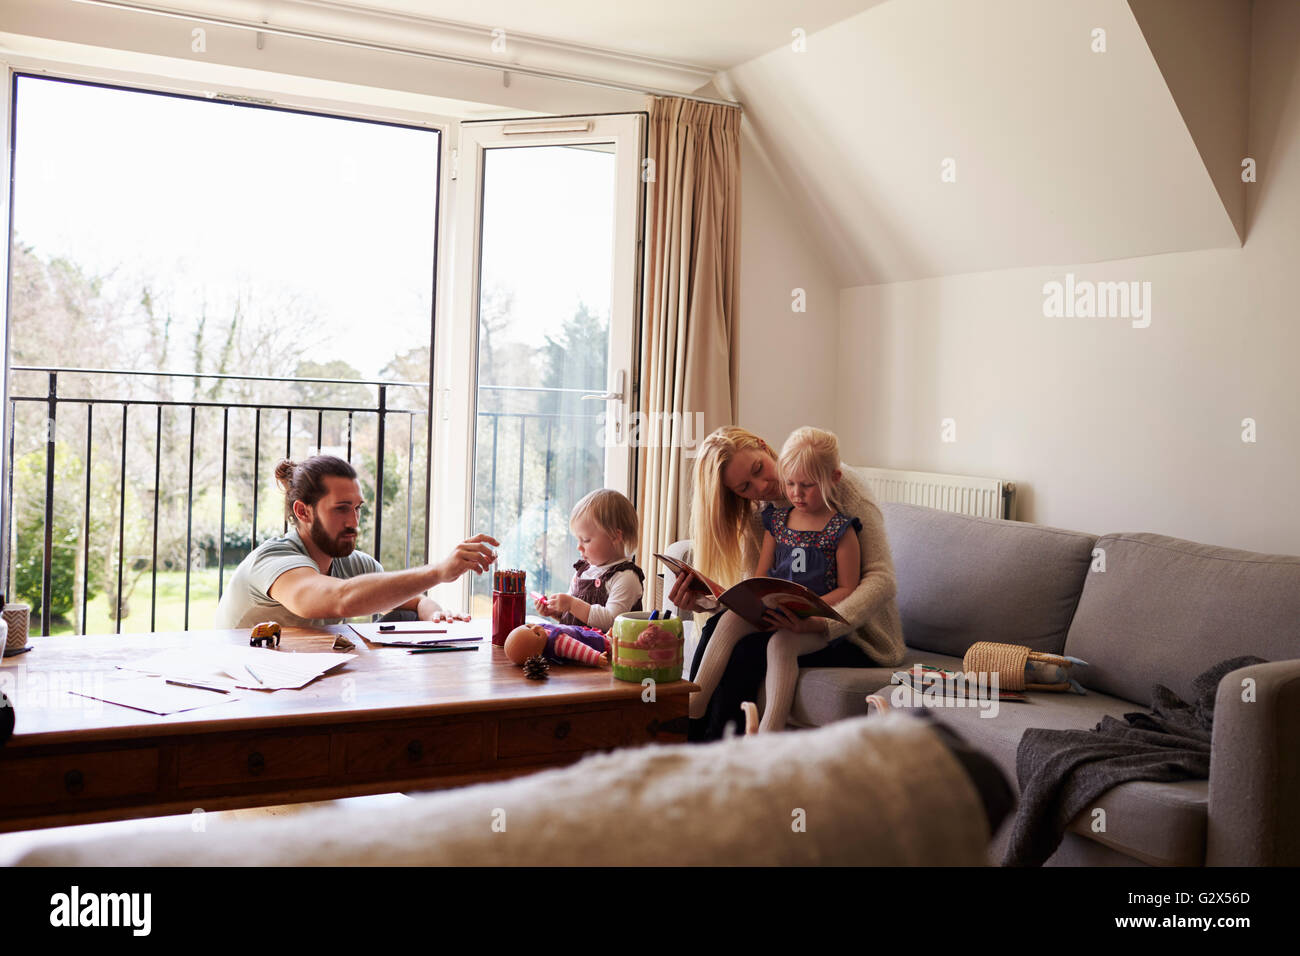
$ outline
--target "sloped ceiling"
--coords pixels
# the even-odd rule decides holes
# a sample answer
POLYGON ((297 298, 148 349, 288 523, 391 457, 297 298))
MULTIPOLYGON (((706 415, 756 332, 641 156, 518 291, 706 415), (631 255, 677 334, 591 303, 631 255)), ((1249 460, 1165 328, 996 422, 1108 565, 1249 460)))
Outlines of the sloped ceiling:
POLYGON ((1244 240, 1246 232, 1245 210, 1246 184, 1242 179, 1242 161, 1247 155, 1251 19, 1251 0, 1127 0, 1138 23, 1239 236, 1244 240))
POLYGON ((705 66, 720 71, 788 43, 795 27, 811 33, 886 0, 657 0, 651 3, 613 2, 606 0, 378 0, 314 0, 319 5, 339 8, 362 7, 379 11, 462 22, 610 50, 705 66))
MULTIPOLYGON (((818 235, 843 287, 1034 265, 1069 264, 1241 244, 1234 218, 1226 206, 1127 0, 891 0, 809 36, 805 53, 785 46, 718 75, 717 86, 744 103, 749 134, 818 235), (1105 29, 1105 52, 1093 52, 1093 30, 1105 29), (944 162, 951 159, 956 181, 943 182, 944 162)), ((1195 125, 1207 146, 1230 115, 1245 115, 1244 89, 1235 86, 1219 107, 1199 111, 1195 125)), ((1156 2, 1137 5, 1170 61, 1174 61, 1176 15, 1156 2)), ((1231 193, 1220 167, 1231 157, 1239 179, 1245 128, 1231 129, 1232 142, 1213 152, 1224 193, 1231 193)), ((1183 55, 1174 86, 1192 104, 1203 81, 1186 82, 1195 61, 1183 55)), ((1198 65, 1209 73, 1234 65, 1233 56, 1219 56, 1198 65)))

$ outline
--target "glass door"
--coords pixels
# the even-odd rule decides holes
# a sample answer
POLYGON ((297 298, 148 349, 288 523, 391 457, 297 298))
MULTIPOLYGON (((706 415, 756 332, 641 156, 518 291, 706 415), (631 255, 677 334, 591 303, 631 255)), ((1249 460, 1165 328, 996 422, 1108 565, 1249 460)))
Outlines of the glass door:
MULTIPOLYGON (((630 451, 622 433, 630 402, 638 296, 643 115, 622 115, 462 124, 457 163, 456 261, 451 322, 462 332, 441 354, 450 362, 441 384, 448 412, 440 417, 446 454, 465 463, 464 469, 438 469, 450 498, 463 502, 464 533, 487 532, 501 542, 500 567, 526 569, 530 591, 566 590, 578 554, 567 522, 573 505, 587 492, 604 487, 629 493, 630 451)), ((489 612, 490 577, 471 579, 468 608, 475 615, 489 612)), ((436 555, 444 554, 456 540, 444 540, 436 555)), ((444 509, 455 502, 440 494, 444 509)))

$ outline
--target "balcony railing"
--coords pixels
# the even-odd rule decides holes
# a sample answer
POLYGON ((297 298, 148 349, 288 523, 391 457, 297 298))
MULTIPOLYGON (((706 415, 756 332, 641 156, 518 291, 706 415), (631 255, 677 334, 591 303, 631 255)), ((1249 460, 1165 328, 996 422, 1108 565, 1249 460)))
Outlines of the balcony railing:
MULTIPOLYGON (((579 459, 603 420, 603 413, 493 411, 480 408, 477 413, 479 453, 474 487, 477 518, 485 510, 484 526, 474 526, 500 540, 505 532, 532 523, 531 533, 536 536, 536 554, 520 553, 529 549, 503 543, 511 554, 511 562, 528 573, 529 589, 546 593, 567 586, 576 552, 567 526, 572 506, 583 494, 603 484, 604 471, 603 450, 598 460, 584 463, 579 459), (540 486, 531 486, 525 477, 525 462, 541 462, 540 486)), ((504 393, 534 392, 560 396, 586 394, 590 389, 524 388, 513 386, 480 386, 480 392, 493 391, 504 393)), ((490 595, 490 579, 479 579, 471 583, 472 598, 485 605, 490 595)))
MULTIPOLYGON (((6 593, 14 593, 18 516, 15 512, 15 440, 20 408, 44 409, 45 431, 27 421, 26 455, 33 459, 23 503, 32 509, 27 535, 43 535, 40 551, 40 633, 49 634, 55 596, 77 613, 76 633, 85 633, 91 597, 91 528, 102 546, 112 539, 99 563, 97 590, 106 593, 112 610, 102 629, 123 630, 128 568, 150 579, 149 630, 157 630, 159 611, 160 523, 161 502, 183 497, 184 629, 191 624, 191 579, 196 557, 211 549, 194 538, 195 496, 219 490, 219 519, 216 530, 217 599, 223 593, 226 574, 268 532, 264 448, 291 458, 314 436, 313 454, 325 446, 327 424, 346 416, 346 439, 323 449, 352 460, 356 436, 361 454, 375 451, 374 489, 384 489, 395 416, 406 416, 407 430, 397 426, 397 444, 406 444, 404 544, 394 551, 390 540, 388 568, 427 561, 427 534, 412 542, 417 508, 429 528, 428 499, 415 501, 415 485, 428 487, 425 461, 416 469, 418 441, 427 437, 427 409, 392 408, 389 389, 427 388, 424 383, 154 372, 14 366, 15 374, 41 374, 45 394, 17 394, 10 397, 8 482, 6 489, 5 560, 0 565, 6 593), (84 386, 83 376, 122 376, 125 385, 154 378, 221 380, 376 389, 370 404, 188 399, 172 400, 155 395, 101 397, 102 382, 93 397, 60 393, 60 383, 84 386), (59 477, 59 444, 83 454, 83 475, 59 477), (57 549, 79 549, 80 573, 55 575, 57 549), (82 539, 70 543, 66 529, 56 541, 56 528, 71 523, 71 515, 55 520, 58 506, 75 509, 82 539), (129 472, 142 498, 133 509, 127 495, 129 472), (372 434, 357 434, 359 416, 376 425, 372 434), (128 526, 137 523, 135 553, 128 546, 128 526), (220 467, 211 446, 220 427, 220 467), (165 433, 182 447, 163 452, 165 433), (92 525, 96 505, 108 518, 92 525), (244 521, 228 521, 230 510, 243 514, 244 521)), ((503 539, 512 563, 529 571, 530 587, 545 591, 566 585, 575 553, 568 532, 568 514, 576 498, 602 483, 603 456, 590 450, 601 415, 561 411, 507 411, 479 408, 474 530, 495 535, 525 528, 513 547, 503 539), (526 480, 525 463, 538 473, 526 480)), ((385 495, 373 494, 374 555, 383 562, 385 529, 402 520, 400 501, 381 507, 385 495)), ((586 393, 583 389, 483 385, 479 392, 544 394, 554 399, 586 393)), ((471 602, 486 603, 489 579, 471 581, 471 602)), ((169 615, 180 610, 175 602, 164 606, 169 615)))
MULTIPOLYGON (((218 599, 224 588, 227 542, 226 527, 232 409, 253 414, 250 550, 257 546, 262 443, 272 441, 273 418, 283 416, 285 457, 292 457, 296 416, 301 431, 315 418, 316 450, 321 449, 326 415, 347 415, 345 458, 352 460, 355 415, 375 415, 374 555, 383 555, 385 454, 391 417, 407 417, 405 565, 411 565, 412 504, 417 417, 427 419, 427 410, 389 406, 389 388, 428 388, 426 383, 365 381, 352 379, 297 378, 14 366, 13 373, 44 373, 48 384, 47 394, 10 396, 9 462, 5 543, 13 542, 16 519, 14 510, 15 432, 19 405, 44 404, 46 408, 40 627, 41 635, 50 633, 55 519, 57 425, 69 406, 84 407, 84 502, 79 633, 85 633, 90 585, 92 470, 96 418, 120 411, 121 446, 117 466, 117 510, 115 630, 121 633, 126 553, 128 426, 132 411, 152 410, 154 419, 153 504, 152 508, 150 631, 157 622, 159 513, 163 487, 163 409, 188 410, 188 466, 186 478, 185 587, 184 627, 189 628, 195 484, 195 445, 199 410, 221 411, 220 527, 217 539, 218 599), (373 405, 210 400, 174 400, 151 397, 74 397, 59 394, 59 376, 132 376, 342 386, 377 387, 377 402, 373 405)), ((6 592, 13 593, 15 549, 8 548, 3 568, 6 592)), ((427 560, 426 545, 420 542, 421 560, 427 560)), ((425 527, 428 521, 426 494, 425 527)))

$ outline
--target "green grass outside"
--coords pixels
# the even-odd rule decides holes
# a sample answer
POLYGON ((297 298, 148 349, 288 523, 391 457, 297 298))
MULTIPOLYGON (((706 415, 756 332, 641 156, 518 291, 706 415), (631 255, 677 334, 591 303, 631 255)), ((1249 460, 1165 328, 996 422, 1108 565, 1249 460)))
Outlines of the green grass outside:
MULTIPOLYGON (((128 602, 128 614, 123 618, 121 632, 126 633, 185 630, 185 571, 160 571, 157 576, 157 595, 156 622, 151 627, 151 576, 148 571, 142 576, 128 602)), ((218 572, 213 569, 193 570, 190 574, 190 597, 189 630, 213 629, 218 600, 218 572)), ((115 633, 115 623, 111 616, 112 601, 116 596, 116 580, 110 594, 101 593, 88 602, 86 634, 115 633)), ((75 634, 71 620, 65 623, 52 622, 51 634, 75 634)), ((39 621, 33 622, 32 633, 39 633, 39 621)), ((229 566, 226 570, 227 584, 234 568, 229 566)))

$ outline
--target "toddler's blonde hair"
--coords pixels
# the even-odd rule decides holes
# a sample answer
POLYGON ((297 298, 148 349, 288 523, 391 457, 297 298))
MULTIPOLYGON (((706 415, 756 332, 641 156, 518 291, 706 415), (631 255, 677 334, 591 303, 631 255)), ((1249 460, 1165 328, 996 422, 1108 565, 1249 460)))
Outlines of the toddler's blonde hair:
POLYGON ((789 436, 783 446, 777 465, 777 469, 783 483, 793 477, 798 476, 817 484, 828 507, 835 511, 841 511, 834 473, 840 466, 840 455, 837 437, 831 432, 808 426, 797 429, 789 436))
POLYGON ((631 501, 621 493, 610 489, 598 489, 586 495, 574 505, 570 518, 570 528, 582 517, 589 516, 600 529, 612 537, 621 532, 626 553, 635 553, 639 537, 639 518, 631 501))

